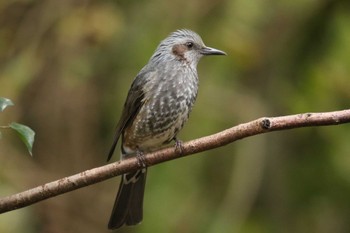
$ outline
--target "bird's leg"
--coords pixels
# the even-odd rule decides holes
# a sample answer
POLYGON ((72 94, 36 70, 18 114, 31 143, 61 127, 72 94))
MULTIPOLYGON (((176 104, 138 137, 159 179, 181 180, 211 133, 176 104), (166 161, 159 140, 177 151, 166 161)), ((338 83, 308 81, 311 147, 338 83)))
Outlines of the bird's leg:
POLYGON ((138 163, 138 165, 142 168, 146 168, 147 166, 146 160, 145 159, 144 154, 137 146, 136 152, 136 156, 138 163))
POLYGON ((183 144, 183 142, 176 137, 173 138, 173 139, 175 142, 175 151, 180 154, 183 154, 184 149, 183 144))

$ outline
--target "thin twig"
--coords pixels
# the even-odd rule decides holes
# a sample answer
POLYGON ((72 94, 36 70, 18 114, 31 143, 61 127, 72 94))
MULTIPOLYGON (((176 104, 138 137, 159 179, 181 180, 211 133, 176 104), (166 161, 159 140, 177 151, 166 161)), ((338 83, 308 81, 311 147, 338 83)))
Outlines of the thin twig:
MULTIPOLYGON (((273 131, 285 130, 295 128, 314 126, 322 126, 342 124, 350 122, 350 110, 343 110, 341 111, 319 113, 308 113, 277 117, 265 117, 247 123, 241 124, 231 128, 215 134, 197 139, 184 143, 180 154, 176 152, 174 147, 165 148, 155 152, 145 154, 145 162, 150 166, 167 161, 204 151, 220 147, 240 139, 255 135, 273 131)), ((97 183, 118 175, 135 170, 139 168, 138 162, 136 158, 131 158, 125 160, 92 169, 39 186, 26 191, 9 196, 0 199, 0 213, 6 212, 27 206, 52 197, 80 188, 97 183)))

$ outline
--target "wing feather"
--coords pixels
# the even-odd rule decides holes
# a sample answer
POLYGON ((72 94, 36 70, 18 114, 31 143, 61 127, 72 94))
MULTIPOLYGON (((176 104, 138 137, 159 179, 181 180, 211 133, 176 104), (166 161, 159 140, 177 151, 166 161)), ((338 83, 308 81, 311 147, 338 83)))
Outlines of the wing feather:
POLYGON ((145 96, 144 89, 145 84, 154 73, 154 71, 150 70, 143 72, 144 68, 136 77, 133 82, 128 93, 127 99, 126 99, 120 120, 119 121, 116 128, 116 132, 114 136, 114 140, 111 148, 109 152, 107 161, 110 160, 114 152, 119 139, 125 128, 131 124, 143 105, 145 96))

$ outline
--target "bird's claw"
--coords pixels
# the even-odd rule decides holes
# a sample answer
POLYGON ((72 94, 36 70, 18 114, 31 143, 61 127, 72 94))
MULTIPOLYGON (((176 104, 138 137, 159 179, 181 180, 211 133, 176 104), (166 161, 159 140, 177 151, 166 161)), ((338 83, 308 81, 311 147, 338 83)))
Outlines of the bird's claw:
POLYGON ((144 153, 142 151, 138 150, 136 152, 136 156, 138 164, 138 166, 140 166, 142 168, 146 168, 147 166, 146 159, 145 161, 144 153))
POLYGON ((174 138, 175 144, 175 151, 180 154, 183 154, 184 150, 183 142, 180 140, 176 138, 174 138))

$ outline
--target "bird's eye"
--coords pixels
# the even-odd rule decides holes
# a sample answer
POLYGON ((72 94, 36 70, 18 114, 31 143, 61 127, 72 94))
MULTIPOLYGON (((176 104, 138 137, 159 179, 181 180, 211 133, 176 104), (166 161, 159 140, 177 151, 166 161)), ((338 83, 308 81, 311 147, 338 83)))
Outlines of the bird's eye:
POLYGON ((194 44, 193 42, 186 42, 187 49, 188 48, 190 49, 193 48, 194 44))

